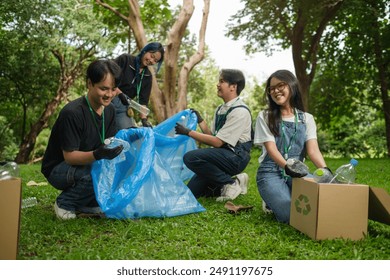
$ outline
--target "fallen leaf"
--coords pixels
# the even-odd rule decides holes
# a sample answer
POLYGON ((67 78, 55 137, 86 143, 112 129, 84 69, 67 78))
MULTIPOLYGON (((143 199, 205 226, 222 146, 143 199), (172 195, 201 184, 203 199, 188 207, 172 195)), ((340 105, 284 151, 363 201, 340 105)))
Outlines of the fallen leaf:
POLYGON ((236 214, 240 211, 246 211, 253 208, 253 206, 233 205, 235 204, 229 200, 228 202, 226 202, 224 207, 230 212, 228 213, 236 214))

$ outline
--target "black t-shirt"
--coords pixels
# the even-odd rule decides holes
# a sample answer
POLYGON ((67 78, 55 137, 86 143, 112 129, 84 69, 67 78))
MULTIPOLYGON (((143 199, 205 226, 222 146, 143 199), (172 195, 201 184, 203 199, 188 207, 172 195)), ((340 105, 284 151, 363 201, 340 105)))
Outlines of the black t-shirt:
POLYGON ((121 67, 122 71, 122 77, 118 87, 122 92, 132 99, 141 104, 147 106, 150 98, 152 83, 152 76, 148 68, 146 66, 142 81, 139 96, 139 101, 137 94, 137 83, 138 85, 141 78, 141 73, 139 77, 139 80, 135 81, 135 57, 131 55, 127 54, 123 54, 115 59, 116 63, 121 67))
MULTIPOLYGON (((85 95, 67 104, 61 111, 52 129, 47 148, 45 152, 42 164, 41 171, 47 178, 55 166, 64 161, 63 151, 91 151, 96 149, 102 144, 101 140, 103 117, 98 115, 94 110, 93 112, 97 126, 96 126, 86 100, 85 95)), ((105 131, 105 139, 115 135, 117 131, 115 123, 115 111, 114 107, 111 103, 104 109, 105 131)))

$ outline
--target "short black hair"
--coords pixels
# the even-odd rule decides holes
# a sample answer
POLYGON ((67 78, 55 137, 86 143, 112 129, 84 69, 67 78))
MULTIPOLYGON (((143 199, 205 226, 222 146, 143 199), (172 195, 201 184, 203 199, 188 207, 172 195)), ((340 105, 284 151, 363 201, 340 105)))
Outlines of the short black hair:
POLYGON ((104 80, 107 75, 107 74, 111 74, 113 77, 115 81, 115 87, 119 84, 122 74, 121 68, 119 66, 114 60, 108 59, 99 59, 94 61, 88 66, 86 76, 86 81, 90 80, 92 84, 94 84, 98 83, 103 80, 104 80))
POLYGON ((225 81, 229 83, 229 85, 234 84, 238 85, 237 86, 237 95, 240 95, 241 91, 245 88, 245 77, 241 70, 233 69, 222 69, 220 72, 220 77, 225 81))

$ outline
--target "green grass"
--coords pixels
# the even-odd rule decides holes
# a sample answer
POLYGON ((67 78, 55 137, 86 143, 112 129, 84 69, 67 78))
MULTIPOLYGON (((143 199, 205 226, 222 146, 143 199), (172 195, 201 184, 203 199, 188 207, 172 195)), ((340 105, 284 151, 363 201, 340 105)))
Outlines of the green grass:
MULTIPOLYGON (((40 172, 40 164, 21 165, 21 173, 23 189, 23 198, 34 196, 38 198, 38 206, 22 209, 18 259, 25 260, 37 259, 42 260, 56 259, 65 260, 71 259, 80 260, 138 260, 142 259, 163 260, 188 260, 192 259, 205 260, 236 260, 240 259, 249 260, 367 260, 390 259, 390 226, 369 220, 367 237, 359 241, 337 239, 333 240, 315 241, 291 227, 277 222, 273 216, 264 214, 261 210, 261 199, 258 193, 255 180, 259 150, 253 150, 252 159, 246 170, 250 177, 250 183, 248 194, 237 198, 233 203, 254 206, 252 210, 235 214, 229 214, 222 203, 218 203, 212 198, 198 200, 207 210, 202 213, 162 219, 148 218, 137 220, 124 220, 83 218, 67 221, 57 220, 53 210, 53 203, 59 192, 51 186, 26 186, 27 181, 47 182, 40 172)), ((390 193, 390 159, 360 159, 357 168, 358 175, 357 182, 384 188, 390 193)), ((342 164, 346 163, 349 159, 327 159, 328 166, 333 170, 342 164)), ((314 171, 313 165, 309 162, 309 167, 314 171)))

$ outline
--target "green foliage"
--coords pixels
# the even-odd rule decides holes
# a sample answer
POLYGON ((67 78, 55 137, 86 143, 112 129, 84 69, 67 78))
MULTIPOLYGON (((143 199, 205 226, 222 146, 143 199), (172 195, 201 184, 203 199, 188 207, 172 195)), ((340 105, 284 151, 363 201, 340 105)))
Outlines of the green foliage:
POLYGON ((386 0, 363 1, 359 0, 343 1, 333 21, 326 22, 325 14, 340 1, 276 0, 243 0, 244 8, 236 13, 228 27, 227 35, 235 39, 242 38, 246 39, 246 52, 251 53, 259 51, 271 53, 277 48, 284 49, 292 45, 299 57, 295 57, 294 61, 300 70, 300 60, 310 63, 316 62, 316 69, 306 64, 306 72, 313 75, 314 80, 310 88, 309 105, 310 111, 316 118, 324 144, 320 143, 326 153, 333 156, 358 156, 381 157, 388 152, 385 143, 390 140, 390 131, 386 131, 384 116, 387 112, 383 112, 383 104, 387 104, 389 99, 388 90, 390 66, 390 51, 389 7, 386 0), (312 45, 321 27, 325 30, 318 45, 312 45), (318 57, 310 57, 318 47, 318 57), (369 134, 372 130, 378 132, 375 137, 369 134), (322 19, 328 25, 323 26, 322 19), (379 117, 383 121, 376 121, 379 117))
POLYGON ((244 8, 231 17, 230 23, 227 25, 228 31, 226 35, 236 40, 239 38, 244 38, 246 42, 245 49, 248 54, 261 51, 269 54, 278 49, 286 49, 291 46, 292 41, 295 37, 303 34, 293 34, 293 28, 297 21, 305 25, 303 29, 305 41, 299 42, 299 45, 302 50, 304 58, 311 49, 312 40, 326 10, 336 4, 337 0, 320 0, 316 1, 308 0, 242 0, 244 8))
MULTIPOLYGON (((141 17, 146 36, 149 41, 165 41, 166 35, 167 27, 172 25, 173 13, 169 8, 169 4, 167 0, 142 0, 137 2, 139 2, 141 13, 141 17)), ((102 22, 107 26, 111 35, 112 42, 123 47, 130 53, 136 51, 136 44, 131 34, 134 32, 129 28, 128 22, 122 18, 119 17, 111 11, 97 4, 92 0, 94 13, 101 18, 102 22)), ((117 0, 112 0, 103 2, 113 7, 117 11, 126 17, 130 16, 129 4, 127 1, 117 0)))
POLYGON ((0 116, 0 135, 2 135, 2 137, 0 137, 0 161, 12 161, 15 157, 17 153, 18 149, 18 147, 15 143, 15 139, 14 132, 10 125, 10 123, 5 116, 0 116))
POLYGON ((3 27, 1 30, 0 49, 0 55, 3 59, 0 60, 0 82, 2 85, 0 88, 0 97, 3 101, 0 107, 1 108, 0 115, 4 115, 12 125, 16 142, 14 143, 19 143, 24 136, 28 125, 32 121, 38 118, 51 93, 55 91, 58 85, 58 68, 55 64, 54 57, 43 48, 47 37, 46 33, 42 38, 42 31, 36 32, 37 27, 33 24, 39 16, 40 12, 43 12, 43 7, 39 5, 30 13, 32 1, 25 1, 22 6, 20 2, 15 6, 6 6, 2 1, 2 7, 5 11, 0 17, 0 22, 3 27))
MULTIPOLYGON (((90 218, 62 221, 56 218, 53 209, 53 203, 59 191, 50 186, 25 186, 28 181, 47 182, 40 172, 40 164, 21 165, 21 173, 23 189, 23 198, 37 196, 38 206, 21 210, 21 227, 18 259, 23 260, 197 260, 344 260, 388 260, 390 255, 390 226, 369 221, 367 235, 363 240, 355 241, 337 239, 333 240, 315 241, 291 227, 277 222, 273 216, 263 213, 261 209, 261 199, 258 193, 255 178, 258 165, 257 159, 260 151, 256 148, 252 153, 252 159, 245 171, 250 176, 248 194, 239 196, 233 203, 254 206, 252 210, 234 215, 227 212, 222 203, 218 203, 212 198, 203 198, 198 201, 208 210, 202 213, 162 219, 148 218, 132 220, 94 219, 90 218)), ((390 193, 390 174, 390 160, 386 159, 371 160, 360 159, 357 169, 357 182, 385 188, 390 193)), ((333 170, 349 160, 345 159, 327 159, 328 166, 333 170)), ((315 171, 312 162, 307 162, 311 171, 315 171)))
POLYGON ((255 122, 259 112, 265 109, 266 107, 267 101, 265 97, 265 85, 266 84, 260 85, 259 81, 255 78, 252 79, 254 80, 248 79, 246 87, 245 101, 246 103, 249 107, 251 109, 253 122, 255 122))
MULTIPOLYGON (((188 108, 193 108, 199 111, 209 126, 211 125, 216 108, 224 102, 217 94, 217 87, 220 69, 215 66, 215 62, 206 51, 206 58, 191 71, 188 88, 188 108)), ((264 91, 263 86, 259 86, 257 80, 252 77, 246 77, 246 85, 240 96, 249 107, 251 110, 253 122, 255 121, 258 114, 264 107, 264 91)))
MULTIPOLYGON (((97 16, 92 13, 92 6, 88 4, 89 0, 73 0, 65 1, 51 0, 39 1, 23 0, 16 3, 2 0, 0 8, 4 13, 0 14, 0 56, 5 59, 0 60, 0 96, 4 102, 0 106, 0 115, 4 115, 12 123, 14 143, 20 143, 29 131, 30 127, 38 121, 47 121, 40 118, 49 100, 57 97, 59 88, 66 92, 71 91, 68 87, 72 86, 84 71, 83 67, 94 55, 109 56, 114 46, 109 40, 106 29, 97 16)), ((83 83, 83 93, 86 87, 83 83)), ((39 134, 40 130, 33 133, 39 134)))
POLYGON ((383 100, 379 85, 386 80, 379 79, 378 67, 376 63, 377 57, 375 53, 375 35, 383 47, 381 52, 385 61, 389 61, 390 53, 387 39, 389 31, 387 24, 388 16, 384 7, 385 1, 379 0, 370 2, 358 0, 346 2, 325 37, 323 47, 320 52, 320 67, 311 88, 310 107, 322 129, 329 138, 325 152, 332 156, 381 157, 387 154, 386 143, 386 132, 384 118, 383 105, 387 97, 383 100))

